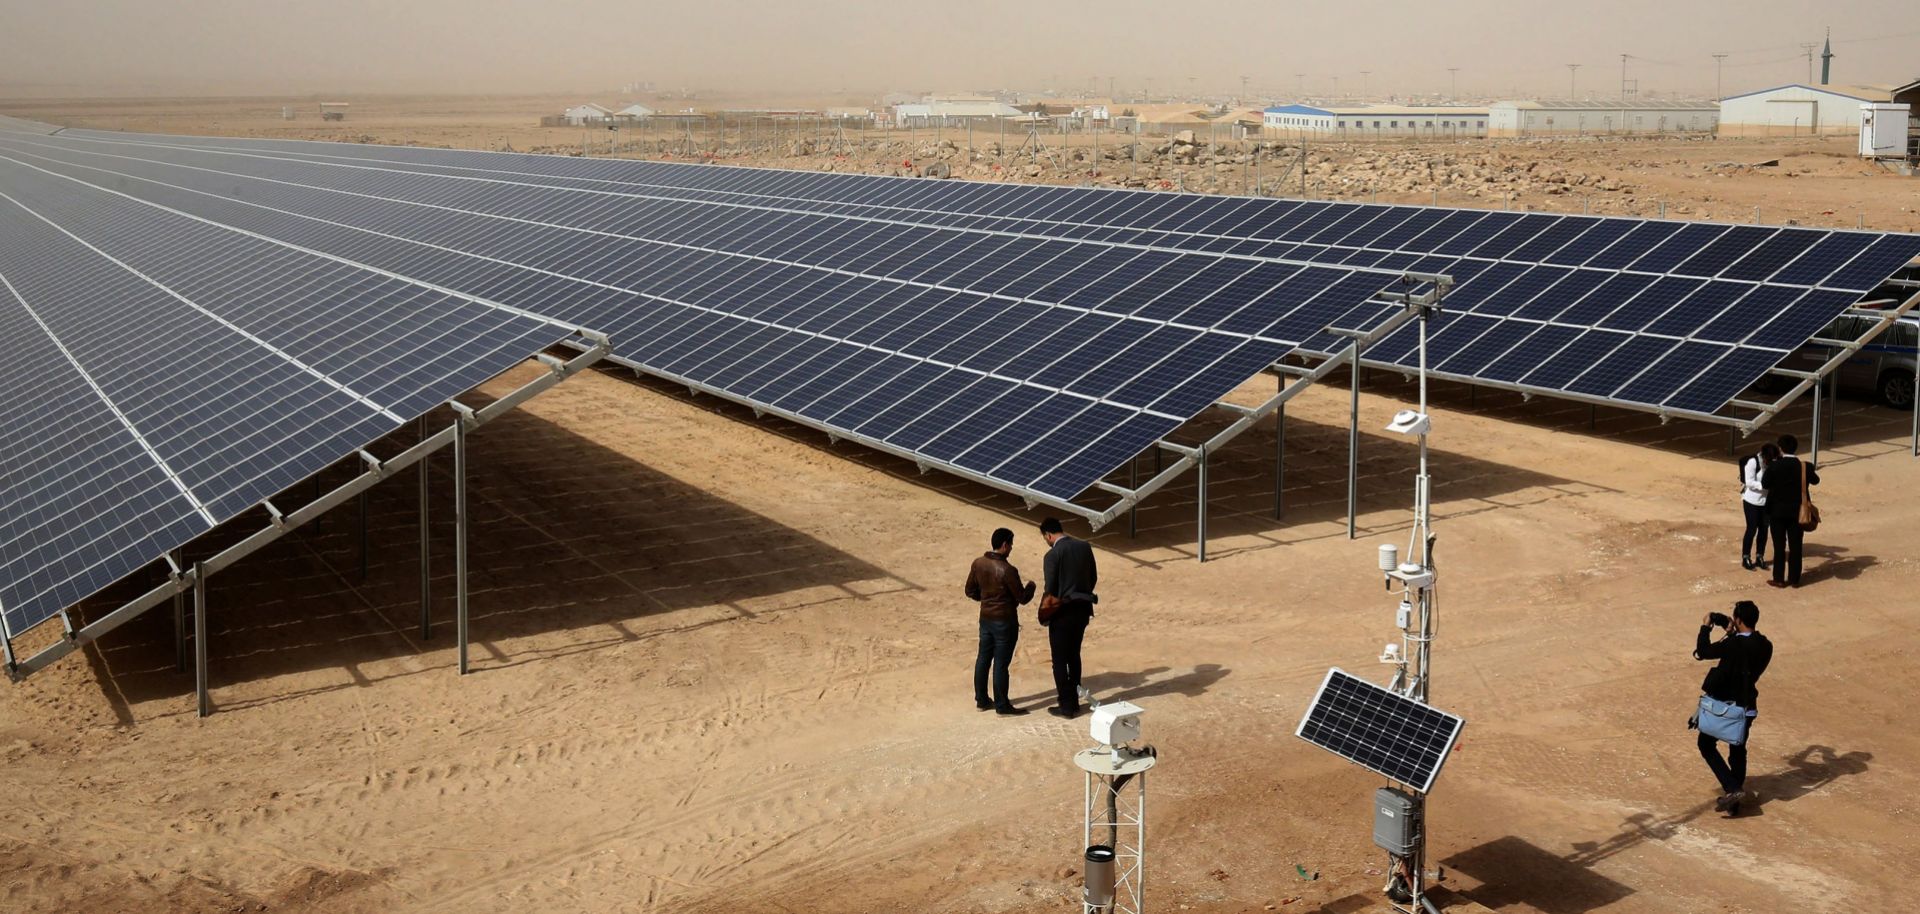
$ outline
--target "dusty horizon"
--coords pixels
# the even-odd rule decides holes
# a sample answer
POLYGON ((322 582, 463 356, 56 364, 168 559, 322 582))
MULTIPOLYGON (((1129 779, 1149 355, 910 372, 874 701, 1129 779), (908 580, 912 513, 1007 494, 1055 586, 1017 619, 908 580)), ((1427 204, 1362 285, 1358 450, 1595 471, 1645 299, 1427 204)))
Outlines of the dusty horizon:
POLYGON ((58 6, 5 0, 13 47, 0 64, 0 97, 410 95, 617 93, 628 85, 651 84, 656 90, 782 97, 873 97, 885 92, 1007 90, 1085 95, 1242 96, 1255 100, 1337 96, 1619 96, 1623 78, 1641 95, 1706 97, 1808 79, 1804 42, 1819 45, 1832 27, 1834 83, 1899 83, 1919 77, 1920 18, 1905 4, 1875 0, 1821 12, 1784 0, 1679 6, 1639 0, 1562 11, 1500 0, 1476 0, 1440 7, 1388 1, 1284 12, 1242 0, 1204 0, 1175 7, 1121 0, 1092 18, 1082 9, 987 0, 958 15, 944 9, 830 0, 810 5, 763 5, 731 0, 693 6, 583 0, 560 7, 514 0, 462 4, 428 0, 397 6, 346 0, 325 7, 215 0, 165 6, 117 0, 87 0, 58 6))

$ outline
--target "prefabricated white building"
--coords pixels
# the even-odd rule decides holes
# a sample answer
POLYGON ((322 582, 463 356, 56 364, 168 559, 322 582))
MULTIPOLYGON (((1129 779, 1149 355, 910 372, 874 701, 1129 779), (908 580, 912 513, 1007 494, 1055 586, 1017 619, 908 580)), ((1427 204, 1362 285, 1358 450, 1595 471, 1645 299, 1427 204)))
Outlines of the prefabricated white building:
POLYGON ((1377 106, 1327 108, 1296 104, 1268 107, 1262 113, 1262 127, 1267 134, 1315 134, 1358 139, 1370 137, 1475 137, 1487 135, 1488 109, 1450 106, 1415 107, 1377 106))
POLYGON ((1588 100, 1521 100, 1495 102, 1489 109, 1489 135, 1499 137, 1529 137, 1712 132, 1719 120, 1719 107, 1710 102, 1677 102, 1659 103, 1588 100))
POLYGON ((1877 102, 1920 102, 1920 88, 1861 85, 1814 85, 1792 84, 1727 97, 1720 102, 1720 133, 1724 135, 1765 135, 1854 134, 1860 129, 1862 104, 1877 102))

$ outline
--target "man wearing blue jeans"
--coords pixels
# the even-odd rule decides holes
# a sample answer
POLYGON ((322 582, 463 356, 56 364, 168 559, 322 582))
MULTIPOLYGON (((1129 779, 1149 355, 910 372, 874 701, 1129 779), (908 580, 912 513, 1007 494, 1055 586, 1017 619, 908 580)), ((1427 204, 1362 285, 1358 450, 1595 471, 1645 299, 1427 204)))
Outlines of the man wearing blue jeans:
POLYGON ((974 686, 977 710, 994 710, 1001 716, 1025 715, 1028 711, 1013 707, 1009 698, 1009 668, 1018 639, 1018 607, 1030 601, 1036 591, 1034 582, 1023 583, 1018 570, 1008 562, 1014 537, 1011 529, 995 529, 991 537, 991 550, 974 560, 965 587, 966 596, 980 603, 980 639, 974 674, 974 686), (990 667, 992 674, 993 696, 989 701, 987 689, 990 667))
POLYGON ((1721 758, 1716 739, 1703 731, 1698 736, 1698 748, 1723 791, 1714 806, 1718 810, 1738 814, 1741 801, 1749 797, 1744 789, 1747 764, 1747 741, 1757 710, 1757 681, 1771 662, 1772 643, 1756 630, 1759 613, 1756 603, 1742 600, 1734 604, 1731 618, 1709 612, 1699 631, 1693 656, 1698 660, 1718 660, 1701 685, 1703 693, 1716 701, 1733 704, 1745 709, 1745 725, 1740 743, 1729 743, 1726 759, 1721 758), (1724 624, 1728 633, 1718 641, 1710 640, 1711 631, 1717 624, 1724 624))

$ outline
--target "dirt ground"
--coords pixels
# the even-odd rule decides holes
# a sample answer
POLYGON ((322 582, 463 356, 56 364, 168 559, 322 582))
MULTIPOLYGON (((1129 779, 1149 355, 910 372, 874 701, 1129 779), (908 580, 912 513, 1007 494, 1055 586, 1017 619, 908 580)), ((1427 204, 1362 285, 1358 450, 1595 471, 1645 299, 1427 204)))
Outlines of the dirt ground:
MULTIPOLYGON (((364 580, 351 505, 211 579, 209 617, 215 715, 194 717, 192 674, 175 671, 170 613, 159 609, 0 695, 0 911, 701 912, 1060 912, 1076 904, 1081 782, 1070 755, 1088 744, 1084 721, 983 716, 970 705, 975 609, 959 592, 967 564, 1001 524, 1016 529, 1015 564, 1039 572, 1038 518, 1014 498, 673 388, 606 371, 576 377, 474 435, 472 453, 473 674, 457 676, 452 634, 449 458, 434 461, 434 633, 419 639, 416 489, 411 472, 372 490, 364 580)), ((1917 853, 1914 688, 1912 513, 1920 463, 1906 454, 1910 415, 1843 398, 1817 494, 1828 521, 1810 538, 1805 588, 1775 592, 1739 566, 1737 484, 1724 429, 1442 385, 1433 435, 1440 592, 1434 702, 1469 721, 1430 803, 1432 854, 1461 897, 1511 913, 1874 911, 1906 888, 1898 868, 1917 853), (1705 667, 1687 657, 1699 618, 1755 598, 1777 656, 1762 685, 1749 780, 1761 797, 1733 819, 1711 811, 1715 787, 1683 725, 1705 667)), ((1150 499, 1131 538, 1122 521, 1097 533, 1103 602, 1087 641, 1088 684, 1100 698, 1136 701, 1162 761, 1150 778, 1149 909, 1203 913, 1384 911, 1368 796, 1381 780, 1291 736, 1327 666, 1383 679, 1374 659, 1393 629, 1373 550, 1407 540, 1415 448, 1381 430, 1411 386, 1376 372, 1362 384, 1359 539, 1345 537, 1346 390, 1328 384, 1288 407, 1284 522, 1272 519, 1275 427, 1267 420, 1213 461, 1208 563, 1195 562, 1192 477, 1150 499)), ((1044 631, 1028 622, 1013 669, 1016 698, 1038 712, 1050 689, 1044 631)), ((1767 431, 1808 433, 1804 403, 1767 431)), ((133 582, 83 610, 94 617, 147 582, 133 582)), ((1250 405, 1274 389, 1269 377, 1239 392, 1250 405)))

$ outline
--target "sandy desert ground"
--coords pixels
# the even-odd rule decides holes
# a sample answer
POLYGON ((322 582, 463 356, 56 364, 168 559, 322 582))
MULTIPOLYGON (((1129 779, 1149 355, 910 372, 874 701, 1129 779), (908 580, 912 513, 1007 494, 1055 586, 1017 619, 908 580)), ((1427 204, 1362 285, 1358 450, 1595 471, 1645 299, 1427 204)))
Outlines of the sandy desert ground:
MULTIPOLYGON (((192 673, 175 672, 169 614, 156 612, 0 695, 0 908, 10 912, 758 912, 1042 912, 1074 909, 1084 723, 976 714, 968 694, 976 609, 959 593, 966 566, 996 525, 1016 528, 1015 564, 1039 571, 1038 518, 1014 498, 611 370, 577 377, 475 435, 472 456, 474 673, 454 672, 448 459, 434 462, 435 632, 418 638, 415 485, 410 473, 373 490, 364 580, 351 506, 212 579, 209 617, 215 715, 194 717, 192 673)), ((1805 588, 1774 592, 1738 564, 1739 510, 1725 429, 1443 385, 1433 441, 1441 581, 1434 700, 1470 723, 1431 800, 1432 850, 1456 896, 1504 912, 1844 912, 1885 909, 1906 891, 1900 867, 1919 850, 1912 629, 1919 564, 1909 552, 1920 464, 1906 452, 1910 415, 1844 398, 1817 495, 1828 522, 1810 539, 1805 588), (1762 798, 1734 819, 1712 812, 1715 787, 1683 726, 1704 667, 1687 657, 1702 613, 1756 598, 1778 653, 1762 686, 1750 781, 1762 798)), ((1293 738, 1292 729, 1328 665, 1375 677, 1393 613, 1372 570, 1375 547, 1407 536, 1415 448, 1379 430, 1412 389, 1377 372, 1362 384, 1359 539, 1345 537, 1346 390, 1312 390, 1288 408, 1285 521, 1273 520, 1273 422, 1245 434, 1213 464, 1210 561, 1195 562, 1192 478, 1147 502, 1135 538, 1119 523, 1097 533, 1104 603, 1087 639, 1088 683, 1101 698, 1138 702, 1162 763, 1151 777, 1149 908, 1210 914, 1384 911, 1368 798, 1380 779, 1293 738)), ((1043 629, 1028 623, 1013 672, 1020 704, 1039 709, 1050 689, 1043 629)), ((1808 433, 1805 403, 1767 430, 1808 433)), ((1273 389, 1265 377, 1239 392, 1251 404, 1273 389)), ((1763 195, 1765 177, 1716 183, 1763 195)), ((1876 194, 1834 177, 1863 203, 1876 194)))

